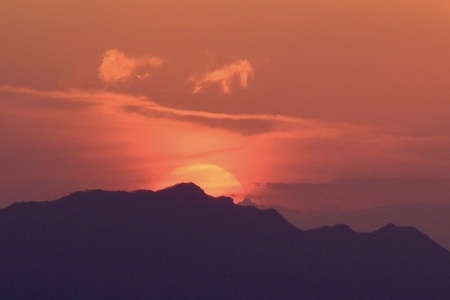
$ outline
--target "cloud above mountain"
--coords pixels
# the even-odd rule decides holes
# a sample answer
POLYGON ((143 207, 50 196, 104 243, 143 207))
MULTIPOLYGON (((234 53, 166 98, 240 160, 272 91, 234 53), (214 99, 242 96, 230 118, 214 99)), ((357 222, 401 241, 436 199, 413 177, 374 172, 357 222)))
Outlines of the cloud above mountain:
POLYGON ((249 79, 254 75, 254 71, 250 63, 247 59, 239 59, 229 64, 214 70, 205 73, 197 77, 191 77, 191 81, 193 81, 195 85, 193 92, 195 94, 201 92, 209 86, 217 85, 222 93, 226 94, 230 93, 233 85, 239 88, 245 89, 247 87, 249 79))
POLYGON ((102 91, 50 91, 2 86, 0 90, 2 126, 0 132, 7 140, 0 151, 4 171, 2 179, 4 198, 19 199, 25 197, 26 191, 15 198, 8 195, 19 188, 16 182, 26 182, 30 191, 45 193, 53 189, 52 184, 45 188, 45 182, 66 181, 67 189, 60 183, 60 188, 65 192, 87 185, 93 188, 98 184, 128 188, 140 188, 144 185, 152 186, 162 174, 180 166, 206 161, 220 165, 230 165, 229 171, 239 174, 249 194, 258 197, 265 194, 265 199, 278 199, 294 206, 309 209, 336 204, 356 207, 387 202, 412 202, 431 197, 436 201, 444 201, 450 176, 450 139, 440 136, 431 137, 409 136, 394 128, 371 127, 335 122, 329 122, 277 115, 259 114, 236 114, 216 113, 167 107, 145 97, 102 91), (355 178, 355 180, 340 180, 343 178, 355 178), (254 185, 253 181, 265 184, 254 185), (108 175, 97 176, 98 172, 108 175))
POLYGON ((0 199, 23 200, 34 194, 41 198, 52 198, 76 189, 95 188, 152 188, 158 177, 179 167, 204 163, 217 165, 231 172, 255 199, 282 203, 304 209, 335 205, 352 208, 370 206, 377 202, 447 201, 450 164, 450 120, 448 79, 450 43, 447 35, 450 31, 449 4, 445 0, 377 1, 228 1, 177 1, 115 1, 43 0, 37 1, 4 1, 1 11, 0 48, 0 199), (377 197, 364 197, 362 187, 376 191, 356 181, 354 193, 338 199, 335 193, 340 179, 373 178, 391 181, 393 187, 388 189, 381 183, 377 197), (265 183, 308 184, 309 193, 270 187, 265 183), (418 191, 429 191, 427 198, 423 192, 407 193, 404 181, 419 185, 418 191), (429 182, 442 182, 435 190, 429 182), (397 198, 394 189, 405 192, 397 198))
POLYGON ((110 49, 104 53, 101 65, 99 67, 99 77, 105 84, 114 84, 129 80, 132 78, 139 79, 143 79, 151 75, 144 69, 147 67, 153 69, 161 67, 163 61, 161 58, 152 56, 130 57, 123 52, 116 49, 110 49))

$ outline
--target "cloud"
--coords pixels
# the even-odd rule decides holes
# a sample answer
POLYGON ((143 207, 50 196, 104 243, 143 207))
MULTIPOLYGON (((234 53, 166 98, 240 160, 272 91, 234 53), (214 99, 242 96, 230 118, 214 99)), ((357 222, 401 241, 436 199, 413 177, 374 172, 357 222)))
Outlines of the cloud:
MULTIPOLYGON (((252 195, 252 190, 264 190, 264 198, 294 206, 313 209, 342 203, 354 208, 389 203, 404 203, 422 200, 428 197, 441 201, 450 190, 444 186, 450 181, 450 136, 412 136, 395 128, 367 126, 305 119, 280 115, 256 114, 226 114, 173 108, 161 105, 148 98, 101 91, 48 91, 0 85, 0 132, 6 138, 0 153, 0 163, 11 172, 4 171, 5 183, 21 182, 23 174, 32 170, 45 170, 49 183, 61 171, 72 170, 72 164, 80 164, 78 182, 88 183, 82 168, 90 164, 89 157, 104 162, 99 172, 109 172, 108 164, 115 165, 116 156, 121 158, 118 168, 130 169, 130 173, 138 172, 134 158, 143 159, 144 172, 138 174, 143 178, 163 173, 173 166, 205 160, 220 165, 234 165, 252 195), (60 158, 56 159, 49 156, 56 148, 60 158), (272 184, 258 186, 255 182, 272 184), (14 170, 16 177, 10 176, 14 170)), ((44 176, 36 173, 29 176, 30 181, 44 176)), ((109 184, 118 184, 119 178, 110 178, 109 184)))
POLYGON ((262 114, 236 114, 216 113, 192 110, 185 110, 165 107, 148 100, 135 102, 128 102, 122 106, 123 110, 151 118, 162 118, 175 119, 180 121, 192 123, 214 128, 219 128, 223 129, 244 135, 250 135, 261 134, 273 131, 280 131, 285 128, 312 128, 319 125, 317 121, 278 115, 262 114))
POLYGON ((298 203, 301 208, 316 209, 319 207, 336 206, 346 209, 350 209, 380 206, 394 203, 401 204, 430 201, 437 202, 446 202, 448 193, 450 192, 449 182, 449 178, 441 178, 419 177, 412 178, 374 177, 358 177, 354 178, 348 178, 336 179, 331 181, 318 183, 310 182, 272 182, 266 183, 265 187, 269 194, 276 192, 281 193, 281 198, 290 199, 291 203, 298 203))
POLYGON ((420 178, 387 178, 365 177, 358 177, 354 178, 344 178, 322 183, 297 182, 293 183, 283 182, 274 182, 266 183, 266 187, 270 189, 295 193, 304 193, 322 191, 327 191, 335 193, 344 191, 349 192, 355 192, 359 191, 367 193, 368 192, 378 191, 383 192, 389 191, 406 192, 416 192, 421 189, 429 188, 431 190, 440 184, 448 184, 447 180, 440 179, 420 178))
POLYGON ((178 119, 175 114, 173 118, 152 117, 137 115, 122 108, 127 104, 165 110, 164 108, 146 98, 123 95, 118 93, 83 91, 47 91, 13 87, 0 85, 0 134, 3 138, 0 150, 0 164, 2 168, 0 175, 0 207, 15 201, 49 199, 61 196, 74 190, 95 188, 112 189, 125 189, 150 188, 152 183, 158 181, 160 176, 176 166, 190 164, 200 161, 206 161, 218 164, 223 159, 228 159, 230 153, 238 150, 241 146, 238 135, 221 129, 207 127, 178 119))
POLYGON ((105 109, 141 115, 149 119, 167 119, 199 125, 214 128, 223 129, 246 136, 250 135, 261 134, 273 131, 281 131, 286 128, 303 128, 306 130, 326 126, 320 122, 317 121, 272 114, 235 114, 217 113, 194 110, 178 109, 165 106, 153 101, 146 97, 139 97, 116 93, 102 92, 89 92, 77 90, 65 91, 46 91, 20 87, 13 87, 4 85, 0 86, 0 94, 4 95, 4 104, 9 101, 11 105, 17 106, 21 103, 29 108, 33 107, 36 109, 70 110, 97 107, 102 107, 105 109))
POLYGON ((99 78, 104 82, 108 84, 114 84, 129 79, 134 76, 139 79, 147 78, 150 74, 148 72, 138 73, 138 70, 144 67, 157 68, 163 64, 163 60, 159 57, 145 56, 134 58, 126 56, 124 53, 116 49, 111 49, 104 52, 102 63, 99 68, 99 78))
POLYGON ((254 71, 251 65, 247 59, 239 59, 228 65, 226 65, 221 68, 208 72, 197 78, 192 77, 191 80, 195 82, 195 86, 193 92, 195 94, 200 92, 208 86, 213 85, 218 85, 223 93, 226 94, 230 92, 233 82, 237 82, 238 86, 241 88, 246 88, 248 84, 248 80, 254 75, 254 71))

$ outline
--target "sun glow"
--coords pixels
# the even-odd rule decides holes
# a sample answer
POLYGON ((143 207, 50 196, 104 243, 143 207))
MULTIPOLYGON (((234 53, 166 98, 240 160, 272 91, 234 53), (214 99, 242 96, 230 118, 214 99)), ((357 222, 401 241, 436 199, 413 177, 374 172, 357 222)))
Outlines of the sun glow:
POLYGON ((208 194, 215 196, 229 196, 233 198, 236 203, 240 199, 242 194, 242 186, 235 176, 223 168, 213 164, 195 164, 177 168, 169 173, 157 184, 156 189, 161 189, 175 184, 181 182, 192 182, 198 185, 208 194))

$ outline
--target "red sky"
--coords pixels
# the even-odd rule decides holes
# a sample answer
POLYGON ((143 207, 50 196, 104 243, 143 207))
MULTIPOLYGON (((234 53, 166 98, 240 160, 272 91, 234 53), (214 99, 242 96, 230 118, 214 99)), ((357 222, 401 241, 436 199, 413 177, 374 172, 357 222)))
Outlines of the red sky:
MULTIPOLYGON (((304 210, 338 206, 348 210, 397 203, 410 203, 420 201, 449 202, 450 186, 450 4, 443 0, 379 1, 343 0, 222 1, 188 0, 184 1, 52 0, 35 1, 15 0, 2 3, 0 13, 0 207, 18 201, 49 200, 77 190, 90 189, 154 189, 171 174, 181 174, 180 170, 200 170, 197 166, 214 165, 231 173, 243 186, 238 198, 249 196, 259 204, 280 204, 304 210)), ((210 171, 204 178, 224 178, 224 173, 210 171)))

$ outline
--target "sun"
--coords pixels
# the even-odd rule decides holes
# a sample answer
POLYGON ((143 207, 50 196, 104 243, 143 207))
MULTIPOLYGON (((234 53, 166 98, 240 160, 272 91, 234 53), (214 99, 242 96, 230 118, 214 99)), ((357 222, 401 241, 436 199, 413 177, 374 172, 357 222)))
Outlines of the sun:
POLYGON ((159 189, 165 188, 181 182, 192 182, 198 185, 208 194, 216 197, 221 196, 229 196, 233 198, 235 202, 242 193, 242 185, 233 174, 223 168, 213 164, 206 164, 196 164, 180 167, 173 170, 169 173, 157 184, 156 188, 159 189))

